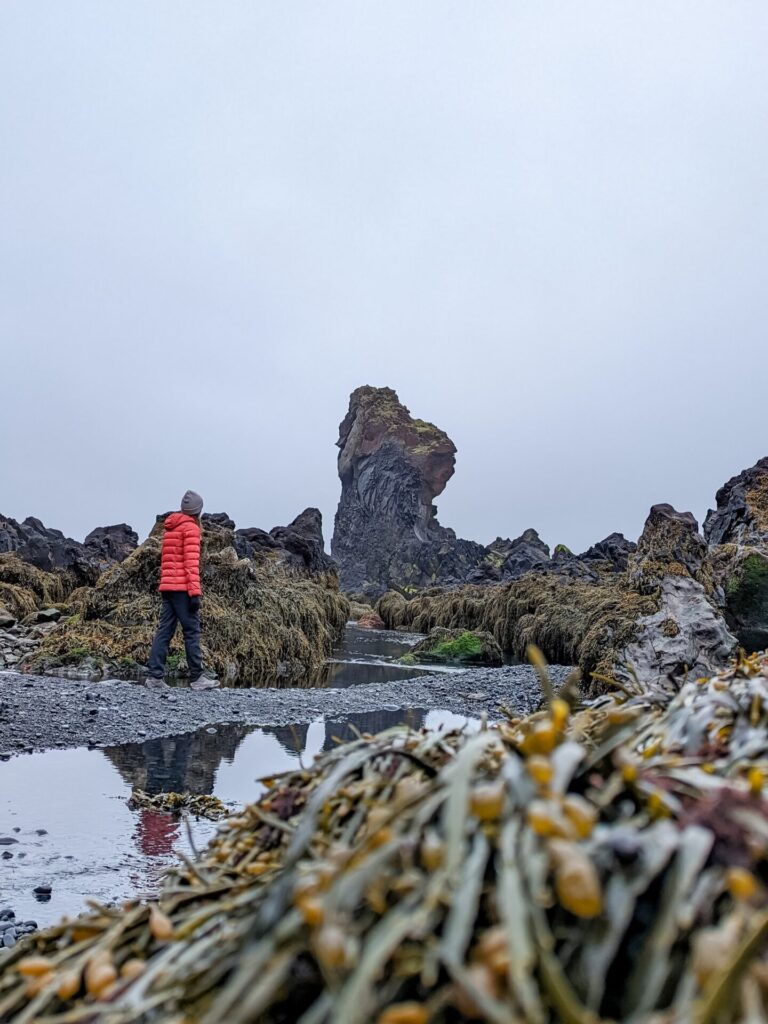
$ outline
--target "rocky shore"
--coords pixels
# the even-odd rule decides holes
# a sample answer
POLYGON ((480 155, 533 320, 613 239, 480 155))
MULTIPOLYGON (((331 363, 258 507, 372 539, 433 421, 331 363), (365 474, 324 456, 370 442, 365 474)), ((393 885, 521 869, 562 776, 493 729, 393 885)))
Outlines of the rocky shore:
MULTIPOLYGON (((159 691, 116 679, 97 684, 0 671, 0 757, 59 747, 110 745, 188 732, 211 724, 236 722, 257 725, 281 725, 308 723, 322 715, 334 720, 357 713, 414 708, 442 709, 469 716, 486 713, 496 719, 502 705, 521 715, 534 711, 541 702, 542 692, 534 670, 527 666, 508 666, 501 668, 478 668, 459 673, 427 675, 409 680, 336 689, 225 689, 200 693, 179 686, 159 691)), ((556 684, 564 681, 570 670, 556 667, 550 671, 556 684)))

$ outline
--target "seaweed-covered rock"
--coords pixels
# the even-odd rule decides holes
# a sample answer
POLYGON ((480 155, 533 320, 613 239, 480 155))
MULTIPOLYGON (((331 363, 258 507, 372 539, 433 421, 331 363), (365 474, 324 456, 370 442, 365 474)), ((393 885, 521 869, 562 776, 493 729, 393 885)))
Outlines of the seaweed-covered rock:
MULTIPOLYGON (((229 517, 208 517, 203 521, 202 600, 202 643, 205 660, 222 678, 235 681, 298 680, 316 671, 330 653, 347 620, 349 604, 339 591, 336 573, 330 571, 309 573, 286 561, 282 548, 241 559, 236 552, 229 517)), ((58 673, 63 669, 77 672, 85 664, 87 677, 99 673, 130 678, 140 674, 147 660, 161 605, 157 592, 162 526, 160 519, 147 540, 124 561, 104 572, 95 587, 81 589, 71 598, 76 614, 51 633, 30 662, 34 670, 58 673)), ((182 664, 183 643, 178 635, 171 649, 171 663, 182 664)))
POLYGON ((492 633, 503 650, 523 659, 530 644, 538 646, 552 663, 579 665, 587 693, 608 685, 610 679, 627 680, 633 672, 643 681, 669 675, 680 677, 690 670, 699 675, 720 668, 737 645, 716 605, 706 546, 693 516, 676 512, 671 506, 654 506, 624 574, 596 559, 591 575, 554 571, 530 572, 500 585, 429 590, 411 597, 389 591, 376 606, 386 626, 427 633, 436 626, 454 629, 480 629, 492 633))
POLYGON ((361 387, 352 394, 348 414, 340 425, 338 469, 343 489, 336 516, 332 552, 340 567, 342 589, 376 598, 391 586, 405 589, 466 579, 467 573, 484 558, 483 546, 456 538, 455 532, 439 525, 433 500, 441 493, 454 471, 456 448, 446 433, 432 424, 413 418, 390 388, 361 387))
POLYGON ((498 666, 503 663, 501 648, 492 634, 485 631, 453 629, 438 627, 431 631, 429 635, 412 647, 401 660, 406 663, 460 664, 498 666))
POLYGON ((717 508, 708 513, 703 527, 711 548, 710 555, 714 570, 714 577, 719 589, 718 594, 726 619, 742 645, 750 652, 768 648, 768 458, 763 458, 754 466, 728 481, 716 494, 717 508))
POLYGON ((66 573, 52 573, 46 572, 23 560, 15 554, 0 554, 0 601, 11 615, 17 619, 23 619, 36 614, 40 608, 63 603, 73 588, 74 579, 66 573))

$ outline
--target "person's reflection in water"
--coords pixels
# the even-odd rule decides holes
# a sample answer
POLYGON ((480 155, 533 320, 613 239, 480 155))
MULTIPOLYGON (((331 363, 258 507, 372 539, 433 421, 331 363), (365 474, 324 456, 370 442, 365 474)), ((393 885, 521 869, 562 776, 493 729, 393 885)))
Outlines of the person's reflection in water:
POLYGON ((174 844, 180 833, 180 821, 168 812, 147 808, 141 808, 138 813, 138 819, 134 834, 139 851, 146 856, 153 857, 166 855, 172 852, 174 844))
MULTIPOLYGON (((253 727, 235 726, 217 726, 215 733, 204 730, 107 748, 103 751, 131 788, 142 790, 150 795, 171 792, 200 795, 213 793, 217 771, 223 759, 232 761, 239 745, 253 727)), ((136 812, 136 823, 133 836, 141 862, 131 880, 135 892, 146 895, 155 894, 160 875, 181 836, 182 823, 180 819, 167 812, 151 808, 143 808, 136 812)))

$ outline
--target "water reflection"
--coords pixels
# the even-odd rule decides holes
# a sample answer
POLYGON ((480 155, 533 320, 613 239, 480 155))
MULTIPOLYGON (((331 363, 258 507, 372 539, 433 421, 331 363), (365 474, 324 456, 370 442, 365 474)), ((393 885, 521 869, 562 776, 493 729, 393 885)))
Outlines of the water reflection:
MULTIPOLYGON (((152 793, 172 790, 214 795, 234 807, 258 798, 262 789, 256 779, 311 764, 316 754, 362 732, 378 732, 405 721, 414 728, 460 727, 467 720, 447 712, 394 709, 329 720, 320 717, 311 723, 292 726, 266 726, 222 725, 186 734, 96 750, 58 750, 16 757, 0 765, 0 834, 16 837, 12 858, 0 861, 0 889, 4 903, 10 903, 24 919, 33 918, 43 925, 82 911, 86 897, 106 902, 154 894, 165 868, 176 860, 176 852, 192 853, 185 825, 166 812, 147 809, 131 812, 126 803, 134 786, 152 793), (52 884, 51 901, 43 906, 37 903, 32 890, 41 883, 52 884)), ((214 822, 190 821, 194 844, 203 846, 216 831, 214 822)))

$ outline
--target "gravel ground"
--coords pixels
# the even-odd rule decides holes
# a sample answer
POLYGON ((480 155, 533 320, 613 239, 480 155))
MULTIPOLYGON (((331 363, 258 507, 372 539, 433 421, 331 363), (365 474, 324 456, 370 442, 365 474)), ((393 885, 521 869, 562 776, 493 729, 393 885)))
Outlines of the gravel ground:
MULTIPOLYGON (((484 711, 493 719, 503 704, 520 714, 534 711, 542 695, 534 671, 526 665, 489 669, 473 669, 460 673, 445 673, 381 684, 368 684, 339 689, 223 689, 201 693, 182 688, 152 691, 133 683, 114 680, 92 683, 0 671, 0 759, 17 753, 56 748, 111 745, 182 733, 213 724, 237 722, 258 725, 281 725, 310 722, 320 715, 336 720, 355 713, 405 708, 441 709, 474 716, 484 711)), ((556 667, 551 670, 553 681, 559 682, 570 670, 556 667)))

